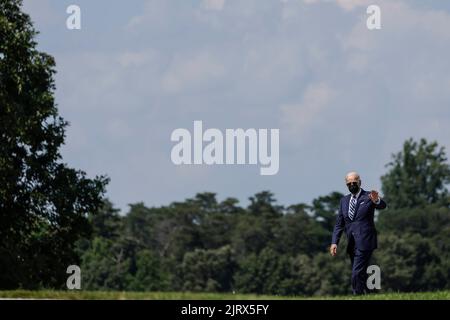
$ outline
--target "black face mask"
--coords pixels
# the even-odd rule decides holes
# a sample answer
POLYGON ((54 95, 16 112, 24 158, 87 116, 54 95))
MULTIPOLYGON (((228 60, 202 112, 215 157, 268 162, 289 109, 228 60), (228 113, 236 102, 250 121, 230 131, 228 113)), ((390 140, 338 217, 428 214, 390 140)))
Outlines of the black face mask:
POLYGON ((358 183, 356 182, 352 182, 354 183, 348 183, 347 185, 350 192, 354 195, 356 195, 358 193, 359 189, 358 183))

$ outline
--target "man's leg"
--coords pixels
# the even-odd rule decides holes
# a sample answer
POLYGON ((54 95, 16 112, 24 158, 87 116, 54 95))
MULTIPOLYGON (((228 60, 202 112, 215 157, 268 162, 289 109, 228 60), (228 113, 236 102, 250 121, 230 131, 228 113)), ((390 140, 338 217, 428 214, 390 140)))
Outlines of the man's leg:
POLYGON ((352 268, 352 286, 354 294, 363 294, 366 290, 366 283, 368 275, 367 274, 367 269, 373 250, 364 250, 355 249, 352 268))
MULTIPOLYGON (((350 236, 348 241, 347 252, 349 256, 351 264, 351 268, 353 272, 354 259, 355 257, 355 243, 354 238, 350 236)), ((355 288, 353 283, 353 279, 351 279, 351 282, 352 292, 355 292, 355 288)))
MULTIPOLYGON (((350 260, 351 264, 352 272, 353 274, 353 269, 355 253, 355 249, 354 248, 352 249, 347 251, 347 252, 349 255, 350 260)), ((351 283, 352 291, 354 294, 355 290, 354 283, 353 281, 353 277, 351 279, 351 283)))

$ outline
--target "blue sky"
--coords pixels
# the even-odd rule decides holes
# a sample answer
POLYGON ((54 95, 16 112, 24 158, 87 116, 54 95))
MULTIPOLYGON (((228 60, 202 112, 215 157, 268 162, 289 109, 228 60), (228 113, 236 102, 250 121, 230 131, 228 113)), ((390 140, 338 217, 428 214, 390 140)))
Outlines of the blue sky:
POLYGON ((356 170, 362 175, 363 187, 380 189, 379 177, 387 171, 384 166, 408 137, 436 140, 449 150, 450 123, 450 3, 445 1, 287 0, 138 0, 132 2, 97 0, 24 0, 24 10, 30 14, 40 34, 38 40, 40 49, 54 55, 57 65, 56 98, 61 115, 70 122, 63 152, 64 161, 90 175, 107 174, 111 179, 107 196, 125 212, 127 204, 142 201, 149 206, 157 206, 194 196, 196 192, 210 191, 218 193, 218 198, 237 197, 245 206, 248 197, 262 190, 271 190, 282 205, 309 201, 334 190, 346 192, 343 177, 347 171, 356 170), (177 128, 192 129, 194 120, 202 120, 205 128, 280 128, 280 170, 276 176, 259 176, 259 166, 175 166, 170 159, 171 148, 170 133, 177 128), (82 30, 66 29, 66 8, 71 4, 80 5, 82 15, 82 30), (366 28, 366 9, 369 4, 380 5, 382 30, 370 31, 366 28))

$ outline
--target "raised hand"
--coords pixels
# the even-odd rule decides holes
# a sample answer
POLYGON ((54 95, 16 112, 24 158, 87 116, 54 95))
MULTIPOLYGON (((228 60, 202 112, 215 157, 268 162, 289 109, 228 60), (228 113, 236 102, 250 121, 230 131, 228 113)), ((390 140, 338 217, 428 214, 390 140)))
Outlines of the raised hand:
POLYGON ((373 203, 374 203, 378 202, 379 198, 379 195, 377 191, 373 190, 372 190, 369 195, 370 198, 373 203))

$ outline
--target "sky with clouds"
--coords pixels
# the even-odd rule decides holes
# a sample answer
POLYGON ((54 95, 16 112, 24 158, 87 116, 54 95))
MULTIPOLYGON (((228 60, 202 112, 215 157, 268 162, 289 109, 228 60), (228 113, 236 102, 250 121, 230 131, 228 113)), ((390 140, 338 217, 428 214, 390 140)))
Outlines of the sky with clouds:
POLYGON ((450 143, 450 1, 391 0, 370 1, 362 0, 136 0, 131 2, 103 0, 24 0, 24 9, 31 17, 40 33, 38 37, 39 48, 55 57, 57 65, 56 98, 61 115, 70 122, 65 146, 62 151, 64 159, 71 166, 85 170, 89 175, 106 174, 111 178, 107 195, 116 206, 126 211, 128 204, 142 201, 150 207, 183 200, 203 191, 217 192, 219 198, 236 197, 246 206, 248 197, 262 190, 271 190, 280 204, 309 203, 313 198, 335 191, 346 192, 343 177, 347 171, 356 170, 362 175, 363 187, 380 189, 380 176, 386 172, 385 165, 408 137, 436 140, 449 151, 450 143), (204 128, 280 128, 280 170, 275 176, 259 176, 259 165, 174 166, 169 156, 174 143, 169 140, 172 130, 179 128, 193 129, 193 120, 202 120, 204 128), (75 3, 81 8, 82 30, 66 29, 66 7, 75 3), (371 3, 381 7, 382 30, 368 30, 366 9, 371 3))

